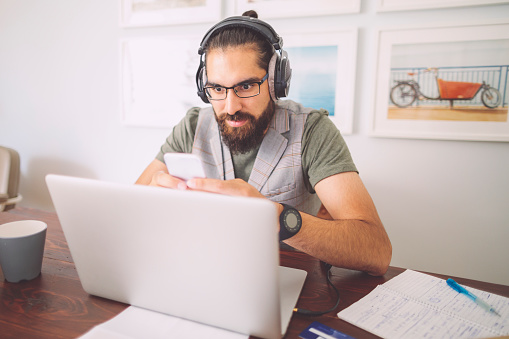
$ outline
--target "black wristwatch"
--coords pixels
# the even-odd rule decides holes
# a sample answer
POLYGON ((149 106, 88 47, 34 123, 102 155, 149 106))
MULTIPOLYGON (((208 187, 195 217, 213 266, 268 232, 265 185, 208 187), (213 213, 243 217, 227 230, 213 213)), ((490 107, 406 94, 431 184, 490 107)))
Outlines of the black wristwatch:
POLYGON ((302 224, 302 218, 298 210, 290 206, 285 204, 281 204, 284 208, 279 218, 280 225, 279 238, 280 241, 290 238, 299 232, 301 228, 302 224))

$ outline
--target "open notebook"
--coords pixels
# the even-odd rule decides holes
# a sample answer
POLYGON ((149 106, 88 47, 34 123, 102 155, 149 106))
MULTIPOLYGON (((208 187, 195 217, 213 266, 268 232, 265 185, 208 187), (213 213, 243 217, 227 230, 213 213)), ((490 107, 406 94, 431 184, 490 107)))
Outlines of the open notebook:
POLYGON ((47 175, 46 181, 84 290, 90 294, 233 331, 265 338, 278 338, 285 333, 306 276, 304 271, 279 266, 277 211, 271 203, 263 199, 234 197, 200 192, 182 191, 151 187, 104 182, 95 180, 54 175, 47 175))
POLYGON ((502 316, 497 316, 480 307, 465 295, 460 293, 448 286, 445 280, 426 274, 409 269, 381 285, 377 286, 374 290, 357 302, 338 313, 338 317, 368 331, 384 338, 483 338, 509 335, 509 299, 495 294, 467 287, 468 290, 487 302, 499 312, 502 316))

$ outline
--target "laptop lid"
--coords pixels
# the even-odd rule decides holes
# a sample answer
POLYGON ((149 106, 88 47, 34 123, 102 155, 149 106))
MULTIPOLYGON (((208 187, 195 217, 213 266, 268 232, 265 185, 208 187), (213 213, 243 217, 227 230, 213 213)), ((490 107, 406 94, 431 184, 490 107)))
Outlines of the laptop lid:
POLYGON ((234 197, 201 192, 183 191, 136 185, 130 185, 48 174, 46 181, 84 291, 94 295, 238 332, 265 338, 278 338, 285 332, 306 275, 304 271, 279 267, 277 210, 270 202, 263 199, 234 197), (286 306, 281 308, 280 299, 284 300, 286 306), (285 273, 280 280, 280 270, 285 273))

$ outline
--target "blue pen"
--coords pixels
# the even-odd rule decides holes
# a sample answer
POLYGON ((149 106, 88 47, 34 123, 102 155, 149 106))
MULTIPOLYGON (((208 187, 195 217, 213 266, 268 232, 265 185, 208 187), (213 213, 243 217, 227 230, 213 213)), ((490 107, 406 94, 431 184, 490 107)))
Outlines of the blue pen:
POLYGON ((482 300, 470 292, 460 285, 455 281, 450 278, 447 280, 447 284, 452 288, 458 292, 464 294, 474 301, 477 304, 486 310, 499 316, 500 318, 500 314, 493 309, 493 307, 492 307, 482 300))

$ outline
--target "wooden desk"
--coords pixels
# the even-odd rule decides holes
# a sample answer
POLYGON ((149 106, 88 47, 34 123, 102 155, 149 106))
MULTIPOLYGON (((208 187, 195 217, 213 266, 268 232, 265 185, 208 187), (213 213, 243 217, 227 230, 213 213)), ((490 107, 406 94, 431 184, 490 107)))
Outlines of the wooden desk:
MULTIPOLYGON (((125 309, 129 305, 89 295, 82 289, 60 225, 56 214, 25 208, 17 208, 0 214, 0 224, 16 220, 31 219, 41 220, 48 224, 47 237, 41 275, 32 281, 16 283, 7 283, 0 272, 0 337, 5 338, 74 338, 83 334, 95 326, 110 319, 125 309)), ((360 272, 336 268, 332 268, 332 282, 340 290, 341 302, 335 311, 319 317, 310 317, 294 314, 285 338, 298 338, 299 333, 315 320, 357 338, 371 338, 375 336, 337 318, 337 312, 349 306, 366 295, 378 285, 401 273, 403 269, 391 267, 383 277, 373 277, 360 272)), ((314 310, 323 310, 331 307, 335 302, 333 290, 327 285, 323 268, 318 260, 302 252, 281 249, 281 265, 303 269, 309 273, 297 307, 314 310)), ((459 282, 472 287, 509 297, 509 287, 459 278, 454 278, 459 282)))

